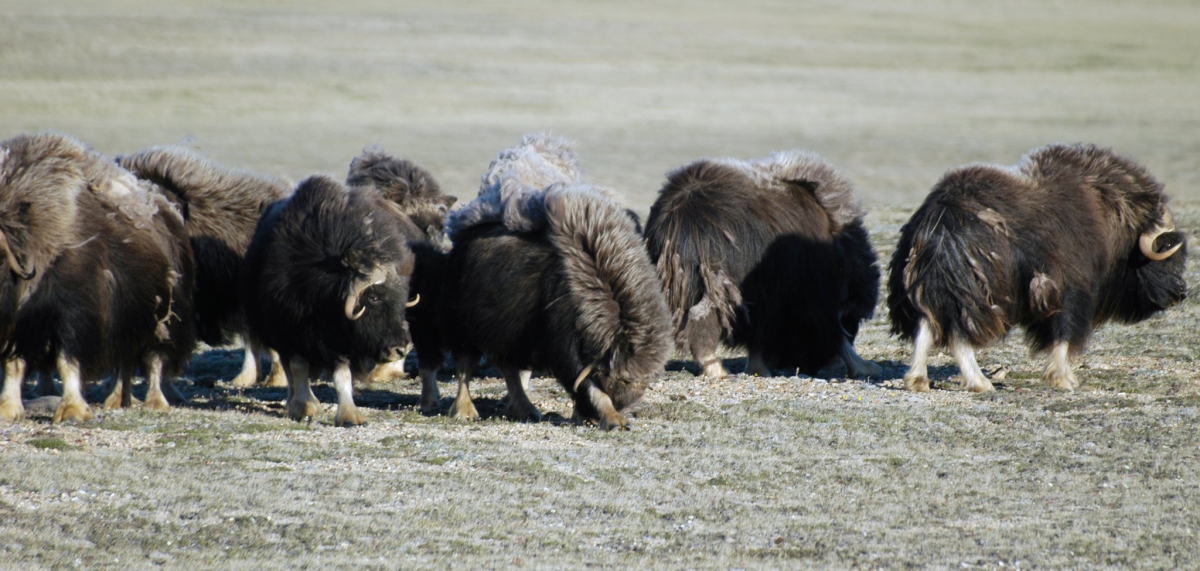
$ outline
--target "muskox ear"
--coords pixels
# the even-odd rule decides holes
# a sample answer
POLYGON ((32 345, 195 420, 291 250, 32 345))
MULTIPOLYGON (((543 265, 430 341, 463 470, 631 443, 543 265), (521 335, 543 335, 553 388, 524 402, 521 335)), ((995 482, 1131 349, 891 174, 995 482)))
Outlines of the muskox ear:
POLYGON ((457 200, 456 196, 445 195, 440 197, 440 201, 447 210, 455 204, 457 200))
POLYGON ((803 197, 797 196, 797 198, 811 198, 815 197, 817 191, 820 187, 820 182, 807 179, 793 179, 784 181, 787 183, 789 192, 793 194, 803 193, 807 196, 803 197))

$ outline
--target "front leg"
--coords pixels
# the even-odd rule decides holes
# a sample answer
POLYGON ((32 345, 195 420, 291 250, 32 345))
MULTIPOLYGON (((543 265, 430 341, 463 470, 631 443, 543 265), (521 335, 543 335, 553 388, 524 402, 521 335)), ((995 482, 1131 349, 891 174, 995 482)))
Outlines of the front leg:
POLYGON ((22 399, 21 391, 26 369, 25 361, 18 357, 11 357, 5 364, 5 374, 3 390, 0 394, 0 419, 8 421, 18 421, 24 418, 25 411, 22 399))
POLYGON ((458 393, 449 411, 450 418, 469 420, 476 420, 480 418, 478 413, 473 404, 469 390, 469 383, 474 373, 475 368, 478 362, 478 356, 455 356, 456 366, 459 383, 458 388, 458 393))
POLYGON ((1063 339, 1055 342, 1051 351, 1050 361, 1045 370, 1043 377, 1047 387, 1070 391, 1078 387, 1078 382, 1072 370, 1070 362, 1070 344, 1063 339))
POLYGON ((982 392, 993 391, 994 387, 991 382, 983 373, 976 361, 973 348, 965 341, 954 337, 950 342, 952 352, 956 361, 959 365, 963 380, 961 385, 962 389, 973 392, 982 392))
POLYGON ((82 394, 82 382, 80 366, 78 362, 60 354, 57 359, 57 367, 63 386, 63 395, 62 400, 54 416, 54 423, 66 421, 91 421, 94 417, 82 394))
POLYGON ((525 389, 528 383, 527 376, 528 371, 524 371, 509 367, 501 367, 506 383, 508 394, 508 404, 506 414, 510 419, 520 422, 537 422, 541 421, 541 415, 536 407, 530 400, 525 389))
POLYGON ((309 378, 310 368, 306 360, 296 357, 288 359, 290 366, 283 368, 286 373, 289 385, 288 408, 288 417, 299 422, 308 419, 315 419, 320 411, 320 403, 312 392, 309 378))
POLYGON ((338 397, 338 406, 334 422, 335 426, 356 426, 364 424, 363 418, 353 400, 353 375, 349 363, 344 360, 337 362, 332 375, 338 397))
MULTIPOLYGON (((605 393, 591 380, 587 379, 579 386, 584 391, 584 395, 576 394, 576 398, 587 398, 592 409, 599 415, 597 421, 600 428, 607 431, 619 428, 625 430, 630 428, 627 418, 615 409, 610 397, 605 393)), ((579 413, 578 403, 573 417, 577 420, 584 418, 579 413)))
POLYGON ((161 356, 151 352, 146 358, 144 364, 147 382, 147 392, 145 400, 145 407, 151 410, 162 411, 168 410, 170 406, 162 387, 164 381, 162 373, 163 369, 163 362, 161 356))

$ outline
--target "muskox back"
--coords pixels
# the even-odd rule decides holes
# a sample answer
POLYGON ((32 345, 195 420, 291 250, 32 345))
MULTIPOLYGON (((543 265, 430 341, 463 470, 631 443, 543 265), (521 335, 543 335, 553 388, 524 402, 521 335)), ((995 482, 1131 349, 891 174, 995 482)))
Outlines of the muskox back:
POLYGON ((1186 257, 1182 234, 1174 230, 1161 184, 1139 165, 1110 151, 1089 145, 1051 145, 1028 153, 1017 166, 971 165, 948 171, 904 227, 890 266, 888 300, 893 332, 916 343, 914 364, 906 378, 909 389, 927 390, 924 357, 932 347, 950 346, 960 362, 966 389, 987 390, 993 388, 974 363, 973 350, 991 343, 1019 324, 1035 352, 1053 350, 1045 380, 1054 387, 1072 388, 1076 385, 1067 358, 1083 351, 1094 328, 1109 320, 1138 321, 1178 302, 1187 294, 1182 272, 1186 257))
POLYGON ((725 374, 714 354, 719 342, 751 348, 752 362, 759 354, 770 367, 787 367, 813 373, 829 363, 855 335, 861 322, 872 315, 878 294, 878 269, 862 220, 864 214, 850 183, 820 158, 812 154, 792 152, 757 161, 701 160, 671 172, 646 222, 646 243, 665 288, 679 347, 693 352, 708 374, 725 374))

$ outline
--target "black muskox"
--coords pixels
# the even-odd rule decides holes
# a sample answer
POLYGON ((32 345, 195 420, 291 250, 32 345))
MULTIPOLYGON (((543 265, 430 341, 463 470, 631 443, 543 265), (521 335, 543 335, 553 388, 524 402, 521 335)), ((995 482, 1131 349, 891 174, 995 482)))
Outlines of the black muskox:
POLYGON ((310 389, 308 371, 332 370, 339 401, 335 425, 361 425, 362 418, 353 401, 350 363, 366 360, 393 361, 408 350, 409 336, 404 319, 414 258, 399 227, 399 218, 393 214, 380 194, 369 189, 348 189, 326 176, 313 176, 301 182, 292 197, 267 208, 248 249, 239 278, 239 294, 252 334, 279 353, 289 377, 288 415, 295 420, 316 416, 319 403, 310 389), (299 357, 309 366, 307 372, 291 365, 292 357, 299 357))
POLYGON ((177 372, 187 361, 196 345, 192 309, 193 261, 179 213, 161 195, 149 189, 128 172, 72 138, 52 133, 17 136, 0 144, 0 243, 7 271, 0 274, 0 345, 6 359, 5 389, 0 401, 0 417, 13 420, 24 414, 19 390, 26 367, 44 373, 56 368, 63 384, 63 398, 53 420, 87 420, 93 416, 82 395, 82 382, 117 370, 122 383, 106 404, 113 407, 129 403, 131 375, 137 367, 144 367, 148 378, 147 407, 167 408, 162 390, 163 376, 177 372))
POLYGON ((975 392, 994 389, 975 361, 974 351, 1004 336, 1015 325, 1021 325, 1034 352, 1052 352, 1043 377, 1048 386, 1072 390, 1077 384, 1068 358, 1083 351, 1093 329, 1107 321, 1138 322, 1183 300, 1187 294, 1183 274, 1186 255, 1184 234, 1174 229, 1162 184, 1137 163, 1096 146, 1055 144, 1031 151, 1014 167, 970 165, 947 172, 903 229, 890 268, 888 301, 893 332, 914 343, 913 363, 904 380, 909 390, 930 390, 926 359, 931 348, 949 346, 962 371, 962 387, 975 392))
POLYGON ((493 164, 478 198, 452 214, 446 228, 454 244, 449 256, 438 313, 447 344, 454 353, 460 388, 449 414, 458 418, 478 417, 467 387, 482 354, 503 372, 508 390, 508 416, 518 420, 536 420, 541 416, 526 394, 527 370, 547 369, 574 398, 576 420, 593 420, 606 429, 628 426, 621 411, 639 399, 655 374, 664 367, 670 346, 666 304, 633 219, 609 192, 580 182, 564 183, 578 176, 574 155, 563 140, 527 135, 520 146, 505 152, 493 164))
POLYGON ((650 212, 645 231, 647 245, 662 280, 673 316, 676 342, 682 351, 690 350, 709 378, 727 375, 716 352, 721 343, 748 348, 747 374, 770 375, 772 369, 796 369, 812 375, 840 355, 851 377, 879 376, 880 367, 856 355, 852 344, 862 321, 872 316, 878 297, 879 269, 863 223, 864 212, 851 182, 815 154, 794 151, 777 153, 768 158, 750 161, 702 159, 671 172, 650 212))
MULTIPOLYGON (((292 187, 283 180, 243 170, 227 168, 201 156, 183 146, 151 147, 132 155, 118 157, 117 162, 140 178, 155 183, 182 212, 196 262, 195 308, 198 337, 209 345, 224 345, 240 339, 245 347, 243 367, 231 382, 236 387, 249 387, 258 380, 258 351, 251 346, 237 292, 238 270, 259 219, 268 206, 291 195, 292 187)), ((276 355, 272 355, 275 366, 267 379, 267 386, 283 386, 286 382, 276 355)))

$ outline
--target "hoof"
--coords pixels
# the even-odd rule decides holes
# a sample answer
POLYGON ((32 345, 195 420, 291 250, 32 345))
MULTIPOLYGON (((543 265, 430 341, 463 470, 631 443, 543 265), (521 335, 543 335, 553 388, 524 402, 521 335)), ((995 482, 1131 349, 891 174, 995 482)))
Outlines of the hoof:
POLYGON ((440 395, 436 394, 428 397, 423 394, 420 402, 419 409, 422 414, 437 414, 440 410, 440 404, 439 406, 440 395))
POLYGON ((1068 391, 1072 391, 1078 387, 1078 382, 1072 372, 1047 371, 1043 378, 1046 386, 1050 388, 1068 391))
POLYGON ((929 392, 931 389, 931 383, 929 378, 923 375, 919 376, 908 376, 906 375, 904 379, 906 389, 915 392, 929 392))
POLYGON ((288 382, 286 374, 282 369, 282 367, 273 365, 270 372, 263 381, 263 386, 270 388, 285 388, 288 386, 288 382))
POLYGON ((961 386, 962 389, 971 392, 979 393, 992 391, 996 390, 990 380, 985 378, 980 381, 971 382, 964 380, 961 386))
POLYGON ((160 394, 153 397, 148 397, 144 403, 144 408, 156 411, 165 411, 170 409, 170 405, 167 399, 160 394))
POLYGON ((879 379, 883 377, 883 370, 879 365, 871 361, 863 361, 862 363, 853 367, 848 367, 847 374, 848 377, 858 379, 866 379, 870 378, 879 379))
POLYGON ((616 429, 629 430, 630 428, 627 418, 623 415, 614 411, 600 420, 599 427, 601 430, 610 431, 616 429))
POLYGON ((372 371, 367 380, 370 383, 387 383, 402 380, 406 377, 403 361, 392 361, 377 365, 372 371))
POLYGON ((243 369, 240 373, 231 380, 231 383, 234 388, 243 389, 253 387, 257 379, 256 371, 250 371, 243 369))
POLYGON ((478 420, 480 417, 472 402, 468 401, 456 400, 451 407, 448 414, 451 418, 470 421, 478 420))
POLYGON ((113 390, 105 400, 102 405, 105 410, 114 410, 122 408, 121 387, 120 383, 116 383, 113 390))
POLYGON ((703 377, 714 380, 723 379, 729 376, 729 374, 719 360, 704 367, 702 374, 703 377))
POLYGON ((510 403, 506 411, 506 417, 517 422, 525 422, 536 423, 541 421, 541 413, 531 404, 520 406, 510 403))
POLYGON ((20 400, 7 400, 0 403, 0 419, 12 422, 18 421, 24 419, 25 411, 23 404, 20 400))
POLYGON ((53 421, 56 423, 67 421, 83 422, 92 420, 94 416, 87 404, 81 400, 71 401, 64 399, 55 413, 53 421))
POLYGON ((312 400, 294 400, 288 402, 288 417, 293 420, 298 421, 303 421, 307 419, 314 419, 318 416, 320 409, 318 401, 312 400))
POLYGON ((334 421, 335 426, 342 427, 352 427, 362 425, 366 423, 356 406, 339 406, 334 421))

